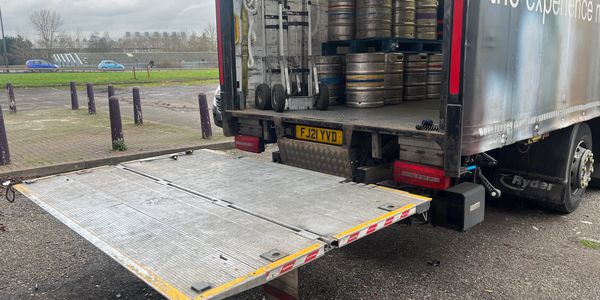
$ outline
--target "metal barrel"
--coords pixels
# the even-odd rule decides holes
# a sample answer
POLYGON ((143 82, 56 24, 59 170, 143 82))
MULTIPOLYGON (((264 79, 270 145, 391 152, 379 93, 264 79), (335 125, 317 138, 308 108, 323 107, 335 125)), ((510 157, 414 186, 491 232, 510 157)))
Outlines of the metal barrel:
POLYGON ((416 36, 418 39, 437 40, 437 22, 438 5, 439 5, 437 0, 417 0, 416 13, 416 36))
POLYGON ((428 54, 412 54, 405 56, 404 89, 404 101, 414 101, 427 99, 427 82, 428 60, 428 54))
POLYGON ((328 41, 342 41, 355 39, 356 9, 356 0, 329 0, 328 11, 328 41))
POLYGON ((348 54, 346 57, 346 103, 347 107, 366 108, 380 107, 384 105, 385 91, 385 53, 365 53, 363 54, 348 54))
POLYGON ((416 4, 415 0, 393 0, 393 7, 392 30, 392 37, 401 38, 415 38, 416 24, 416 4))
POLYGON ((443 56, 442 54, 433 54, 428 57, 427 87, 427 99, 439 99, 441 96, 442 67, 443 56))
POLYGON ((320 83, 327 85, 330 97, 330 105, 343 102, 345 87, 345 56, 320 56, 315 58, 315 63, 320 83))
POLYGON ((386 72, 385 77, 385 92, 384 101, 386 105, 392 105, 399 104, 403 102, 404 72, 404 54, 400 53, 390 53, 386 55, 386 64, 385 68, 386 72))
POLYGON ((379 38, 388 38, 392 36, 392 0, 359 0, 357 3, 357 13, 356 36, 358 39, 379 38))

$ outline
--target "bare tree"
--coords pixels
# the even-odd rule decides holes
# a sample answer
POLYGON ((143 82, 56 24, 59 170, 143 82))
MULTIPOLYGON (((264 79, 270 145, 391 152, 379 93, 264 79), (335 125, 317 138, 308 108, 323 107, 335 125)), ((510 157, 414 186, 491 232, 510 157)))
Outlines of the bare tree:
POLYGON ((82 28, 77 27, 76 31, 74 34, 74 42, 76 50, 81 51, 86 45, 86 41, 85 36, 81 29, 82 28))
POLYGON ((51 53, 57 39, 58 33, 63 23, 62 18, 58 13, 47 10, 38 10, 33 12, 30 16, 30 22, 36 31, 39 37, 39 44, 47 51, 47 55, 50 56, 51 53))
POLYGON ((206 38, 208 45, 209 52, 216 52, 217 50, 217 30, 215 25, 211 23, 209 23, 209 24, 205 30, 204 29, 203 36, 206 38))

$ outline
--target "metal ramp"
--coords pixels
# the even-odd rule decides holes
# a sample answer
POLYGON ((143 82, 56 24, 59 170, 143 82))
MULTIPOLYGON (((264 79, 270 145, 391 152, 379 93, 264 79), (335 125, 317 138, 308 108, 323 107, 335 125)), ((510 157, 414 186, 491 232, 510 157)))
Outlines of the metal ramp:
POLYGON ((209 151, 199 151, 194 154, 137 161, 117 166, 105 167, 29 181, 16 187, 19 191, 103 251, 169 299, 221 299, 264 284, 290 272, 324 255, 326 251, 342 247, 411 216, 429 209, 429 198, 379 187, 348 183, 342 178, 271 163, 236 157, 209 151))

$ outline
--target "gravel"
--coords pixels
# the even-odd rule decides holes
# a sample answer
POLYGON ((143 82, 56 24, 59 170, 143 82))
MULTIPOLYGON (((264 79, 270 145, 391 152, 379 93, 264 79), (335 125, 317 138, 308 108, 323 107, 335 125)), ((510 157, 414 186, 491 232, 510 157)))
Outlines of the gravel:
MULTIPOLYGON (((307 299, 587 299, 600 299, 600 252, 583 241, 600 241, 600 191, 590 191, 585 197, 585 201, 576 213, 566 216, 551 214, 518 200, 505 199, 488 202, 485 222, 465 234, 425 225, 398 225, 357 242, 351 246, 333 251, 300 271, 301 295, 307 299)), ((4 199, 0 199, 0 299, 163 299, 160 295, 94 247, 25 198, 19 195, 15 204, 8 204, 4 199)), ((258 289, 235 296, 235 299, 263 299, 258 289)))

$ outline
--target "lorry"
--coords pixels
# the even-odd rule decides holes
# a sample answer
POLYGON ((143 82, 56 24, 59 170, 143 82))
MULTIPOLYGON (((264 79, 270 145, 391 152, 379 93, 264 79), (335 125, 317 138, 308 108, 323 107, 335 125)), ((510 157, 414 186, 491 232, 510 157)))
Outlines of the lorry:
MULTIPOLYGON (((513 196, 531 200, 553 212, 570 213, 576 210, 586 189, 597 184, 600 176, 594 149, 600 146, 600 61, 595 54, 600 47, 600 0, 483 0, 479 1, 439 0, 440 37, 437 41, 393 38, 328 42, 325 17, 328 1, 216 0, 220 79, 220 107, 225 135, 234 137, 237 149, 261 154, 269 144, 277 144, 272 163, 207 151, 155 158, 28 181, 14 187, 169 299, 221 299, 262 285, 271 298, 298 299, 298 268, 397 223, 418 220, 464 232, 484 220, 486 198, 513 196), (305 17, 299 24, 311 23, 312 52, 327 55, 362 52, 442 53, 442 92, 439 99, 405 102, 399 105, 365 109, 340 105, 322 109, 268 110, 257 96, 264 97, 265 59, 270 52, 277 57, 282 43, 276 38, 267 42, 263 29, 267 19, 280 22, 272 28, 291 28, 291 15, 305 17), (282 14, 283 9, 298 13, 282 14)), ((279 84, 278 79, 285 68, 281 67, 273 82, 279 84)))

